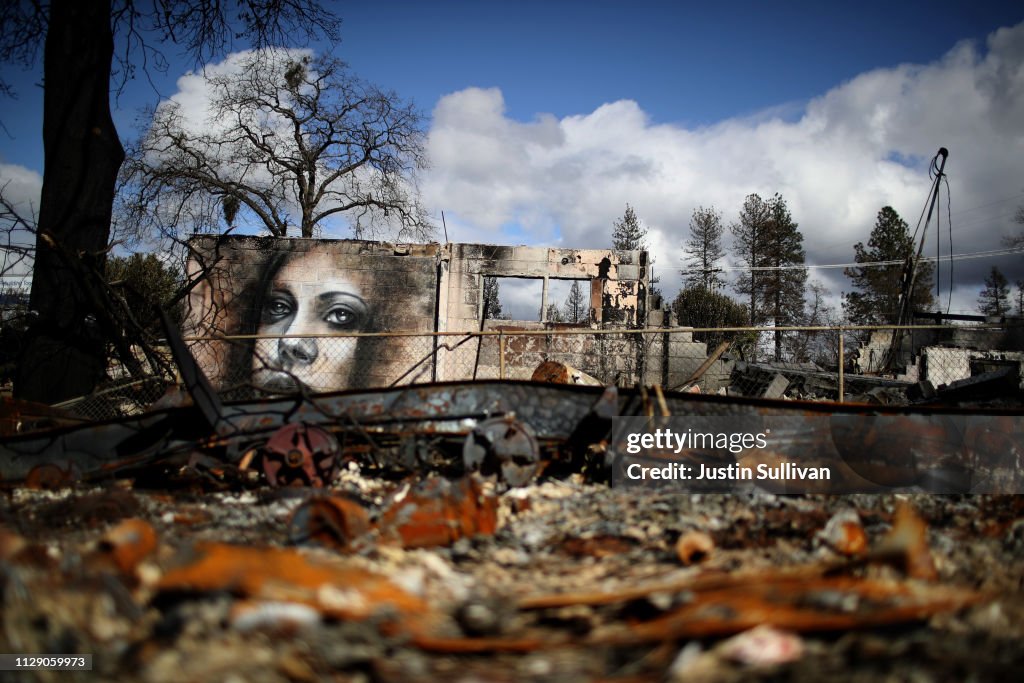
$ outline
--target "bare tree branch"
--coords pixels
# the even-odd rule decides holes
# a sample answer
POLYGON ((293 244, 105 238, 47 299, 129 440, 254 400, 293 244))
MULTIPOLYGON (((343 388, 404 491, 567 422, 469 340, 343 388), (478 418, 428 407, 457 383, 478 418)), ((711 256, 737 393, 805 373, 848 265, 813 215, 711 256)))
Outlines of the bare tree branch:
POLYGON ((313 237, 330 217, 347 215, 355 237, 386 235, 426 240, 433 236, 433 226, 419 202, 415 174, 425 166, 423 120, 412 105, 351 75, 345 64, 331 57, 311 58, 293 51, 268 50, 249 54, 241 61, 239 72, 208 77, 211 98, 208 124, 199 131, 175 103, 164 103, 156 111, 149 131, 130 156, 125 175, 136 197, 134 206, 180 215, 183 205, 205 197, 208 212, 216 204, 210 198, 233 198, 243 219, 255 222, 273 236, 287 236, 294 225, 302 237, 313 237))
MULTIPOLYGON (((0 3, 0 63, 10 63, 28 67, 36 61, 42 42, 41 38, 45 35, 47 20, 47 8, 37 0, 11 0, 0 3)), ((14 92, 10 84, 0 75, 0 96, 13 96, 14 92)))
MULTIPOLYGON (((322 34, 335 41, 338 20, 316 0, 127 0, 9 0, 0 4, 0 62, 30 66, 38 60, 39 46, 45 43, 43 135, 46 167, 39 209, 31 294, 32 318, 17 365, 15 396, 53 403, 90 392, 106 371, 106 348, 122 343, 110 297, 102 295, 94 274, 102 271, 111 236, 111 217, 124 151, 110 113, 110 82, 126 83, 140 63, 143 69, 161 55, 143 40, 143 35, 156 35, 155 42, 174 42, 185 46, 199 63, 239 41, 258 48, 322 34)), ((9 84, 0 80, 0 92, 10 92, 9 84)))
POLYGON ((3 255, 0 261, 0 277, 5 278, 21 275, 27 276, 32 264, 35 249, 36 217, 25 217, 14 204, 6 192, 11 182, 7 182, 0 189, 0 239, 3 243, 3 255))

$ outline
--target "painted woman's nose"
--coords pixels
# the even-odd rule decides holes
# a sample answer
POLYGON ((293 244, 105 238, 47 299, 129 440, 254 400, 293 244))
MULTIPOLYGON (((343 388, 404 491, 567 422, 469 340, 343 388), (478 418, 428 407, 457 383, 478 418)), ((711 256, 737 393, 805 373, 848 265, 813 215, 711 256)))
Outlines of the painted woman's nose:
POLYGON ((286 338, 279 341, 281 358, 287 365, 308 365, 313 363, 316 359, 318 355, 318 347, 315 339, 305 338, 286 338))

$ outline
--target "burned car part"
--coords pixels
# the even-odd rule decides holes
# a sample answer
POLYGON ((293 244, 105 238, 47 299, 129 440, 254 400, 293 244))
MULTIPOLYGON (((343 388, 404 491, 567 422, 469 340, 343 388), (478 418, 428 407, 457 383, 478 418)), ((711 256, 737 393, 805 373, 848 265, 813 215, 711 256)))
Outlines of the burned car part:
POLYGON ((322 428, 301 423, 292 423, 283 426, 270 438, 261 450, 263 471, 270 486, 306 485, 317 487, 327 486, 332 482, 337 471, 340 448, 337 438, 322 428))
POLYGON ((539 447, 533 431, 529 426, 516 420, 513 414, 504 417, 494 418, 479 423, 466 438, 463 449, 463 464, 467 472, 481 471, 485 474, 497 473, 503 481, 512 486, 521 486, 530 482, 538 473, 541 465, 539 447))

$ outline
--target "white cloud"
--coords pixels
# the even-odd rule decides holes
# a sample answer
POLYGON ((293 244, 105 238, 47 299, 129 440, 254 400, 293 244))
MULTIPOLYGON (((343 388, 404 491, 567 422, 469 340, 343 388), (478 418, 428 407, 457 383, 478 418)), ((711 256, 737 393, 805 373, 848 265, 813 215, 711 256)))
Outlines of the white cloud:
POLYGON ((4 198, 16 208, 20 214, 27 218, 33 218, 38 208, 42 185, 42 176, 34 170, 16 164, 0 163, 0 185, 4 198))
MULTIPOLYGON (((197 151, 219 177, 242 181, 259 192, 246 192, 265 213, 288 224, 289 234, 298 234, 302 221, 299 191, 287 162, 302 156, 295 140, 292 117, 268 107, 256 108, 244 98, 252 88, 270 98, 270 93, 300 118, 308 113, 308 103, 297 103, 282 89, 287 69, 294 61, 307 60, 309 81, 300 88, 305 95, 314 96, 313 80, 319 81, 316 97, 320 112, 303 126, 303 138, 314 148, 325 142, 328 148, 317 153, 318 181, 334 177, 318 194, 318 212, 356 202, 371 194, 382 202, 403 202, 406 196, 416 195, 411 180, 380 169, 394 162, 414 164, 415 160, 398 151, 408 143, 403 139, 409 124, 403 122, 402 101, 388 101, 395 110, 374 120, 375 91, 339 62, 316 60, 312 49, 271 48, 232 53, 199 72, 189 72, 176 81, 177 91, 158 105, 148 131, 143 135, 145 159, 150 166, 158 168, 169 160, 178 166, 180 150, 167 151, 167 141, 185 132, 188 149, 197 151), (388 140, 375 150, 369 163, 358 158, 363 149, 352 149, 346 140, 361 137, 360 124, 379 134, 381 126, 388 126, 388 140), (338 126, 355 125, 356 131, 351 137, 342 131, 325 132, 338 126), (352 161, 355 167, 336 177, 334 173, 352 161), (252 143, 249 134, 260 142, 252 143)), ((350 237, 358 226, 369 237, 395 237, 403 228, 402 216, 372 208, 365 211, 346 211, 325 217, 314 227, 326 238, 350 237)), ((267 220, 243 201, 237 219, 238 231, 266 233, 267 220)))
MULTIPOLYGON (((18 215, 33 226, 36 222, 43 177, 37 172, 21 165, 0 163, 0 191, 4 199, 18 215)), ((25 255, 34 245, 35 235, 18 222, 0 216, 0 276, 0 286, 17 285, 22 278, 28 277, 31 267, 31 260, 25 255)))
MULTIPOLYGON (((431 167, 422 184, 425 200, 437 212, 444 209, 451 241, 607 246, 613 221, 631 204, 647 227, 665 290, 674 294, 691 212, 697 205, 714 205, 729 223, 735 219, 745 195, 782 193, 803 233, 810 264, 852 261, 852 244, 867 238, 878 210, 888 203, 914 227, 930 189, 926 165, 941 145, 950 149, 947 171, 952 200, 954 252, 970 252, 998 248, 1001 236, 1020 229, 1012 223, 1013 210, 1024 201, 1024 30, 1023 24, 992 33, 985 51, 968 42, 956 45, 941 60, 925 65, 902 65, 865 73, 808 102, 801 116, 785 120, 771 112, 694 129, 652 123, 636 101, 613 101, 589 113, 557 119, 546 114, 524 123, 507 117, 501 90, 472 88, 446 95, 436 105, 428 143, 431 167)), ((958 261, 953 308, 972 308, 990 261, 958 261)), ((1018 256, 996 262, 1012 280, 1024 278, 1024 260, 1018 256)), ((836 292, 849 286, 837 269, 816 273, 836 292)), ((949 251, 945 199, 942 205, 943 252, 949 251)), ((934 234, 925 250, 935 254, 934 234)))
MULTIPOLYGON (((221 62, 207 64, 198 72, 188 72, 176 81, 177 92, 168 99, 161 102, 160 106, 177 105, 183 119, 182 127, 191 131, 215 132, 218 127, 226 130, 231 123, 220 121, 211 101, 212 95, 209 81, 216 78, 238 76, 242 74, 245 64, 261 54, 257 51, 247 50, 228 54, 221 62)), ((313 53, 307 49, 293 49, 275 48, 271 54, 275 55, 275 59, 286 60, 298 60, 304 57, 311 57, 313 53)))

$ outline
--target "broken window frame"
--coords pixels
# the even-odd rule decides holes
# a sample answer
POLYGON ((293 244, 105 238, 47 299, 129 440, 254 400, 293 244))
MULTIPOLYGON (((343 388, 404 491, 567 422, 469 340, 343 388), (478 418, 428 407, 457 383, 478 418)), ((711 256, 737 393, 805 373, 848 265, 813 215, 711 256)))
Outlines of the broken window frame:
MULTIPOLYGON (((547 312, 549 303, 549 281, 553 280, 586 283, 585 294, 586 307, 589 312, 591 297, 593 278, 581 277, 522 275, 514 275, 477 272, 478 282, 477 318, 484 320, 484 281, 488 278, 493 278, 497 280, 540 280, 542 284, 539 315, 534 319, 509 318, 505 322, 532 323, 548 324, 547 312)), ((580 322, 563 324, 578 327, 586 327, 589 323, 589 314, 586 320, 580 322)), ((496 318, 487 318, 493 320, 496 318)))

